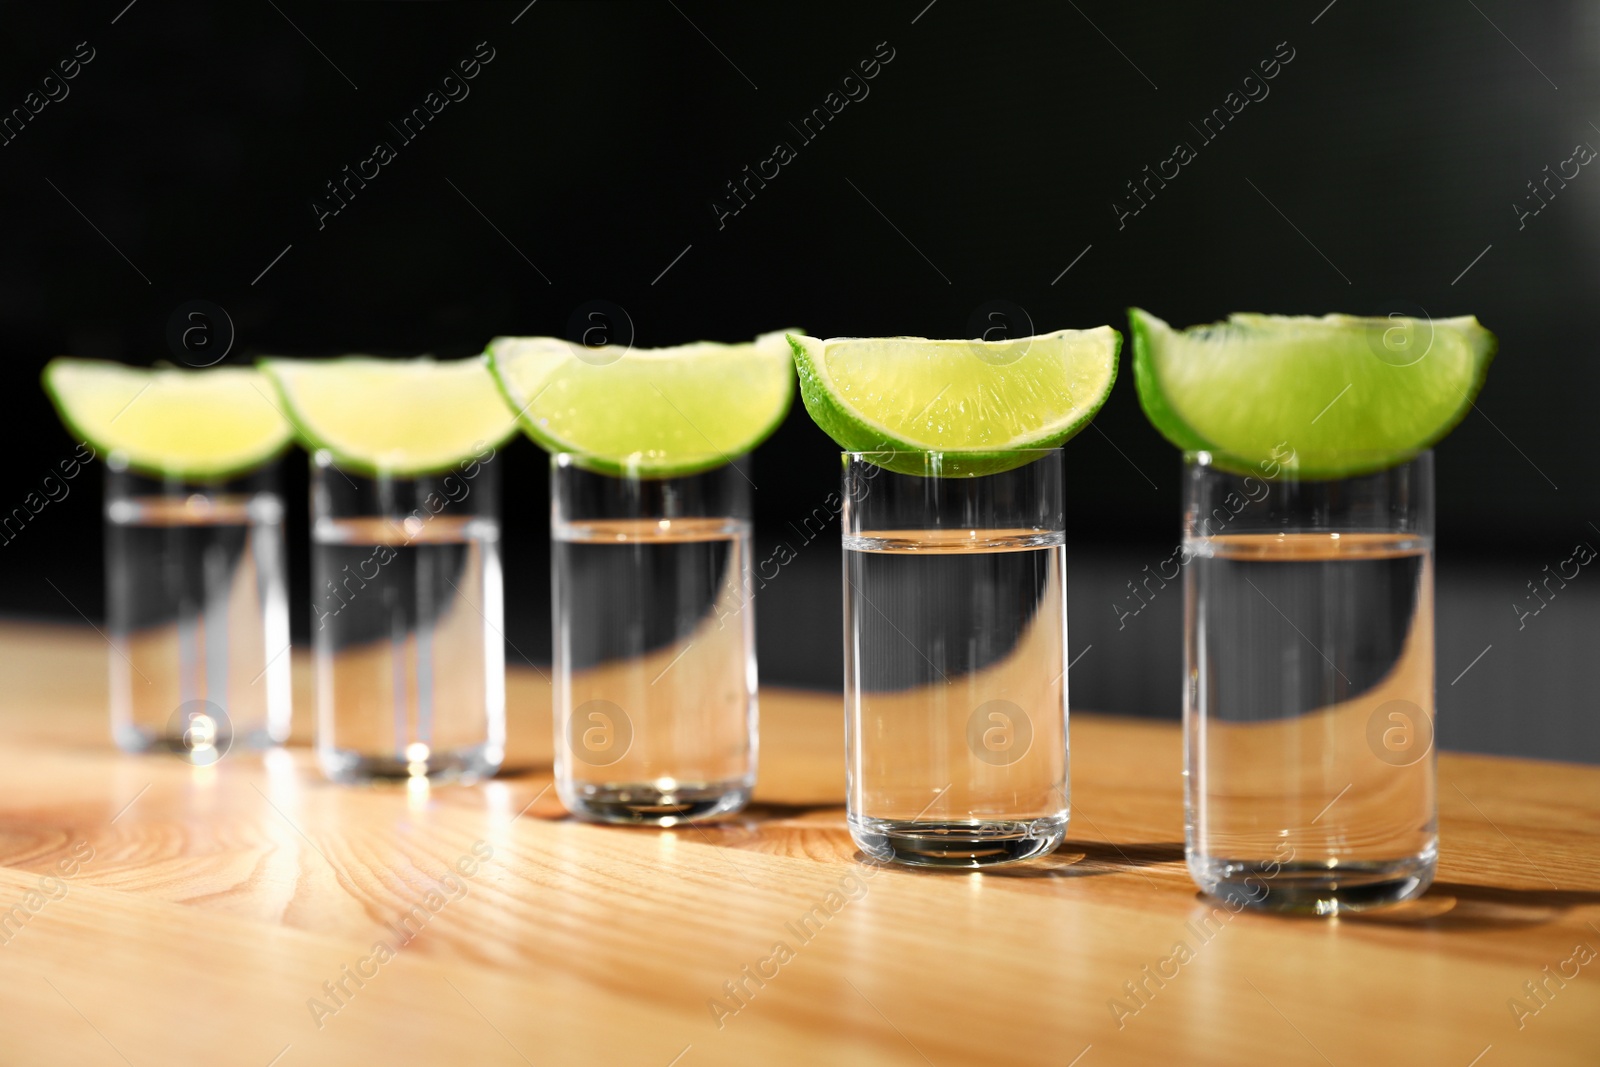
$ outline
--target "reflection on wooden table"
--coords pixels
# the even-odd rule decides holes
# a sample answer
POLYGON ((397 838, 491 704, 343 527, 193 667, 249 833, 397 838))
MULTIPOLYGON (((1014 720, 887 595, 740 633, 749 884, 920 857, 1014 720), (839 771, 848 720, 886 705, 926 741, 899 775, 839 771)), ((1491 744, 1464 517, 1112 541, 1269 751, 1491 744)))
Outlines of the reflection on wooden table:
MULTIPOLYGON (((1044 862, 980 875, 884 869, 860 862, 844 828, 841 712, 837 696, 763 691, 762 776, 754 808, 726 824, 666 831, 601 828, 569 821, 549 791, 548 687, 531 668, 511 671, 511 773, 475 789, 340 788, 321 781, 304 747, 261 757, 235 752, 211 768, 117 753, 107 739, 105 646, 90 629, 0 627, 0 982, 0 1063, 453 1064, 987 1064, 1288 1063, 1593 1064, 1600 1041, 1600 768, 1451 755, 1440 758, 1440 880, 1424 899, 1394 912, 1332 922, 1234 913, 1197 895, 1183 867, 1180 736, 1173 725, 1075 715, 1072 727, 1073 814, 1066 844, 1044 862)), ((297 663, 297 728, 312 705, 297 663)))

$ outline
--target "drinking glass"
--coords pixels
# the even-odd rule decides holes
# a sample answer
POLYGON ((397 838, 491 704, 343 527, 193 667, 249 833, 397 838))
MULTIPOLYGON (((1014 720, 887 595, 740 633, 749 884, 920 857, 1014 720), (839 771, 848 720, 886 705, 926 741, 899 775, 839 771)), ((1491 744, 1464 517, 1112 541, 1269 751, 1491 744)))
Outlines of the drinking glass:
POLYGON ((502 577, 499 558, 498 473, 490 447, 451 470, 408 478, 343 470, 325 450, 312 456, 312 621, 318 714, 317 745, 321 768, 333 780, 415 779, 468 781, 493 774, 504 760, 505 696, 502 577))
POLYGON ((1297 476, 1287 452, 1247 469, 1225 469, 1203 452, 1187 456, 1184 493, 1186 854, 1191 875, 1205 892, 1241 906, 1330 914, 1404 900, 1421 894, 1432 880, 1436 859, 1436 794, 1434 749, 1433 464, 1431 452, 1375 473, 1318 481, 1297 476))
POLYGON ((259 748, 287 740, 291 714, 289 634, 284 572, 283 509, 276 463, 225 481, 196 481, 140 475, 114 455, 107 463, 105 481, 107 614, 111 641, 110 678, 112 732, 117 745, 128 751, 168 751, 202 766, 217 761, 235 744, 259 748))
POLYGON ((1050 852, 1064 837, 1069 813, 1063 471, 1062 453, 1057 449, 1022 453, 1020 467, 976 476, 945 476, 953 465, 938 453, 844 453, 842 529, 844 554, 845 692, 849 828, 859 848, 875 860, 932 866, 977 867, 1027 859, 1050 852))
POLYGON ((755 781, 758 738, 749 482, 736 462, 682 477, 656 478, 598 473, 573 454, 554 454, 551 459, 555 778, 559 795, 571 813, 600 822, 669 826, 739 811, 748 801, 755 781))

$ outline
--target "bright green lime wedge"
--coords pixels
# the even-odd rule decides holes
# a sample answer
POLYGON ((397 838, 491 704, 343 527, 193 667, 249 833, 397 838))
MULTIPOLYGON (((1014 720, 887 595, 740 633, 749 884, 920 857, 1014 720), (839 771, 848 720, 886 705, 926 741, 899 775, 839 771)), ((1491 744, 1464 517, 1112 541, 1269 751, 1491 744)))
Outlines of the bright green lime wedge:
POLYGON ((1400 463, 1441 439, 1463 417, 1480 389, 1497 346, 1496 337, 1470 316, 1447 319, 1273 316, 1238 312, 1224 322, 1178 330, 1138 308, 1130 309, 1136 386, 1146 415, 1163 435, 1184 451, 1207 451, 1224 463, 1247 468, 1292 452, 1292 465, 1302 478, 1332 478, 1381 469, 1400 463))
POLYGON ((141 473, 199 480, 219 479, 255 468, 281 452, 291 439, 291 428, 280 413, 271 384, 254 369, 229 367, 203 370, 140 369, 109 362, 61 357, 50 361, 43 373, 43 384, 67 427, 104 456, 117 457, 141 473))
POLYGON ((495 377, 526 433, 548 451, 572 453, 580 466, 605 473, 666 477, 712 469, 752 450, 775 430, 788 411, 793 395, 793 373, 783 332, 775 332, 738 345, 703 342, 662 349, 609 347, 591 348, 550 337, 499 337, 490 342, 488 355, 495 377))
POLYGON ((328 451, 340 466, 363 473, 408 476, 444 470, 506 440, 516 427, 481 357, 439 362, 429 358, 394 360, 350 356, 330 360, 262 359, 259 366, 275 383, 297 434, 307 449, 328 451))
POLYGON ((906 474, 927 474, 929 453, 938 453, 937 473, 946 477, 994 473, 1027 461, 1018 451, 1056 447, 1085 427, 1107 399, 1116 376, 1121 335, 1108 326, 999 341, 926 339, 913 337, 821 339, 791 336, 804 404, 816 423, 846 451, 885 453, 877 465, 906 474))

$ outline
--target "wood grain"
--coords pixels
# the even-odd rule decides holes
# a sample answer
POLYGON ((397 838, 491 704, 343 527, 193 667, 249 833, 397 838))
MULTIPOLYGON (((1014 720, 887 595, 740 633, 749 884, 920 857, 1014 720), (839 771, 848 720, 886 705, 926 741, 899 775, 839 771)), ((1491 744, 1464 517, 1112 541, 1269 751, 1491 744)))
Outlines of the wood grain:
POLYGON ((1575 964, 1577 947, 1600 951, 1600 768, 1447 754, 1440 758, 1440 881, 1424 899, 1388 914, 1334 922, 1231 913, 1198 896, 1183 867, 1180 738, 1172 725, 1073 715, 1073 815, 1067 843, 1043 863, 984 875, 879 869, 860 861, 844 827, 841 711, 834 696, 763 690, 762 776, 756 808, 722 825, 664 831, 608 829, 570 822, 549 791, 548 687, 532 669, 511 671, 512 774, 474 789, 339 788, 321 781, 303 747, 259 757, 235 752, 212 769, 117 753, 106 740, 104 643, 91 630, 0 626, 0 1064, 526 1064, 1074 1064, 1559 1064, 1600 1063, 1600 956, 1575 964), (1191 950, 1170 979, 1154 971, 1181 941, 1191 950))

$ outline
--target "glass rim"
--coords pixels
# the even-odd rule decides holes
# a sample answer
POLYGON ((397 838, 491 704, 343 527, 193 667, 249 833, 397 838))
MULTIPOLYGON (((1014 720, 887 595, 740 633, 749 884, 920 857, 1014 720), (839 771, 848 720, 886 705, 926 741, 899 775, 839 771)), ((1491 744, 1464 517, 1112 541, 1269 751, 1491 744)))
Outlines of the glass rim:
POLYGON ((738 468, 749 459, 751 453, 743 453, 733 456, 722 456, 716 461, 704 466, 693 466, 679 470, 660 471, 631 467, 624 461, 602 454, 566 449, 547 451, 552 469, 578 471, 586 474, 626 481, 668 481, 713 474, 731 468, 738 468), (592 465, 596 460, 604 465, 603 469, 592 465))
MULTIPOLYGON (((105 473, 116 478, 145 481, 170 487, 190 487, 197 491, 207 491, 230 487, 281 471, 287 458, 287 449, 246 467, 217 473, 194 474, 160 470, 132 462, 121 450, 107 453, 102 463, 105 473)), ((92 460, 79 462, 86 467, 92 460)))
POLYGON ((1422 461, 1432 461, 1434 449, 1429 447, 1405 454, 1398 459, 1393 449, 1348 449, 1326 450, 1323 454, 1342 464, 1353 460, 1356 469, 1328 474, 1317 466, 1307 471, 1298 464, 1286 463, 1285 459, 1294 457, 1295 453, 1275 454, 1252 460, 1209 449, 1185 449, 1180 452, 1185 466, 1229 474, 1252 475, 1269 466, 1276 466, 1279 470, 1273 477, 1287 477, 1310 481, 1338 481, 1384 474, 1410 466, 1422 461), (1362 465, 1363 460, 1381 461, 1369 466, 1362 465))
MULTIPOLYGON (((373 468, 361 463, 343 463, 339 456, 328 448, 307 449, 309 464, 316 471, 330 471, 371 481, 414 482, 426 479, 438 479, 462 474, 467 467, 477 465, 482 470, 493 466, 492 460, 500 454, 497 445, 492 455, 487 458, 470 455, 434 469, 402 472, 373 468)), ((475 478, 477 474, 468 476, 475 478)))
POLYGON ((1064 452, 1064 445, 1045 448, 986 449, 951 449, 943 450, 903 449, 841 450, 840 457, 852 459, 879 456, 950 457, 987 457, 1032 456, 1039 458, 1064 452))

